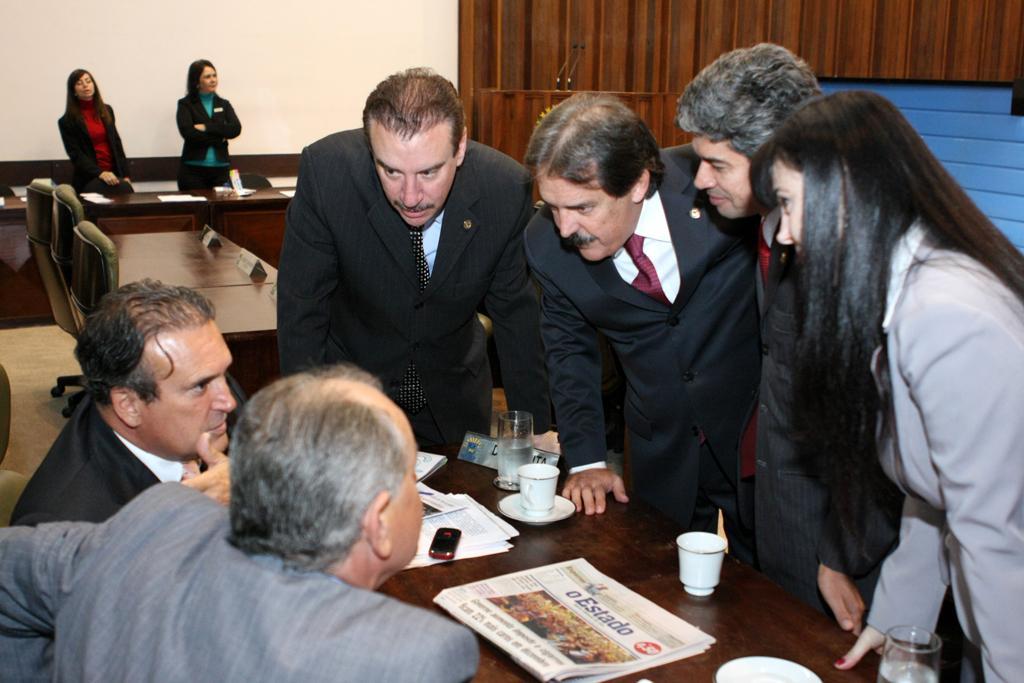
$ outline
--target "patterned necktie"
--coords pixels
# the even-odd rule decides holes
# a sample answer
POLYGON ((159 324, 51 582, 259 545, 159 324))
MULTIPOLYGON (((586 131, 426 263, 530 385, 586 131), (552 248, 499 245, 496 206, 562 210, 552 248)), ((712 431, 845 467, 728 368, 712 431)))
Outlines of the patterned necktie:
POLYGON ((671 305, 663 290, 654 265, 643 252, 644 238, 634 233, 625 244, 625 249, 639 270, 638 274, 631 284, 634 288, 650 297, 667 305, 671 305))
MULTIPOLYGON (((401 380, 401 384, 396 401, 409 414, 414 415, 420 412, 427 404, 420 377, 413 361, 410 361, 401 380)), ((423 292, 429 283, 430 273, 424 250, 422 229, 408 229, 411 242, 414 261, 416 265, 419 292, 423 292)))

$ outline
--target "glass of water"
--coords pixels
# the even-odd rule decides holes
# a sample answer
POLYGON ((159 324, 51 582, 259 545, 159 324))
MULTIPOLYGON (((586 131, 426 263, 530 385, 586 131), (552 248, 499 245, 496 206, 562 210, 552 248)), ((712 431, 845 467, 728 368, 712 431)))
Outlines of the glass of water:
POLYGON ((519 490, 518 475, 518 468, 530 462, 533 455, 532 437, 533 433, 533 419, 531 413, 524 411, 509 411, 498 414, 498 476, 493 483, 501 489, 515 491, 519 490))
POLYGON ((886 634, 882 658, 876 683, 938 683, 939 678, 941 639, 931 631, 915 626, 898 626, 890 629, 886 634))

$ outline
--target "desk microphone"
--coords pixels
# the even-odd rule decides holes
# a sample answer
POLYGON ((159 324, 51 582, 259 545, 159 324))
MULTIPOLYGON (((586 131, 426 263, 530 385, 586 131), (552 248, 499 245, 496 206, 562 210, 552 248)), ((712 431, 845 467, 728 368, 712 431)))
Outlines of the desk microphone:
POLYGON ((572 80, 579 61, 583 51, 585 50, 585 43, 581 43, 577 46, 573 46, 579 48, 568 74, 566 84, 566 90, 572 90, 572 80))
POLYGON ((579 46, 576 43, 572 44, 570 52, 567 56, 556 77, 555 91, 560 89, 562 77, 569 67, 569 63, 573 55, 579 46))

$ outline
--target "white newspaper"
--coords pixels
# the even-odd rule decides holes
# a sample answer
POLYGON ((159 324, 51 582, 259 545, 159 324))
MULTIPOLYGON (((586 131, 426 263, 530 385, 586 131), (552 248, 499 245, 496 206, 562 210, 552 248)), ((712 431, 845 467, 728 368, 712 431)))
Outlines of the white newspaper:
POLYGON ((443 527, 459 528, 462 533, 454 560, 464 559, 505 552, 512 548, 509 539, 519 535, 517 530, 466 494, 442 494, 420 483, 418 487, 422 503, 439 511, 424 518, 420 534, 416 555, 406 568, 413 568, 446 562, 430 558, 428 552, 436 530, 443 527))
POLYGON ((506 575, 444 590, 434 598, 434 602, 507 653, 538 680, 575 680, 600 681, 668 663, 704 652, 716 641, 712 637, 603 574, 584 559, 577 559, 506 575))

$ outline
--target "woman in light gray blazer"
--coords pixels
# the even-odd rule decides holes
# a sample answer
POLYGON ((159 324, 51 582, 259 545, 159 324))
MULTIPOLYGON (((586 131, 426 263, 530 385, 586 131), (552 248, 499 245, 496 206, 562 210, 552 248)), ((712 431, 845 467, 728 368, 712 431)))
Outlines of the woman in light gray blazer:
POLYGON ((1024 435, 1024 257, 973 204, 891 102, 869 92, 845 92, 815 100, 793 115, 757 153, 750 171, 760 199, 783 209, 779 240, 796 244, 802 261, 800 323, 795 378, 798 430, 811 452, 832 453, 831 485, 847 520, 855 519, 863 492, 894 484, 906 494, 898 548, 885 560, 865 630, 853 648, 835 663, 841 670, 854 666, 867 650, 881 646, 885 630, 903 623, 933 629, 947 585, 952 586, 958 616, 974 657, 964 665, 967 680, 976 675, 988 681, 1019 681, 1024 669, 1024 435))

